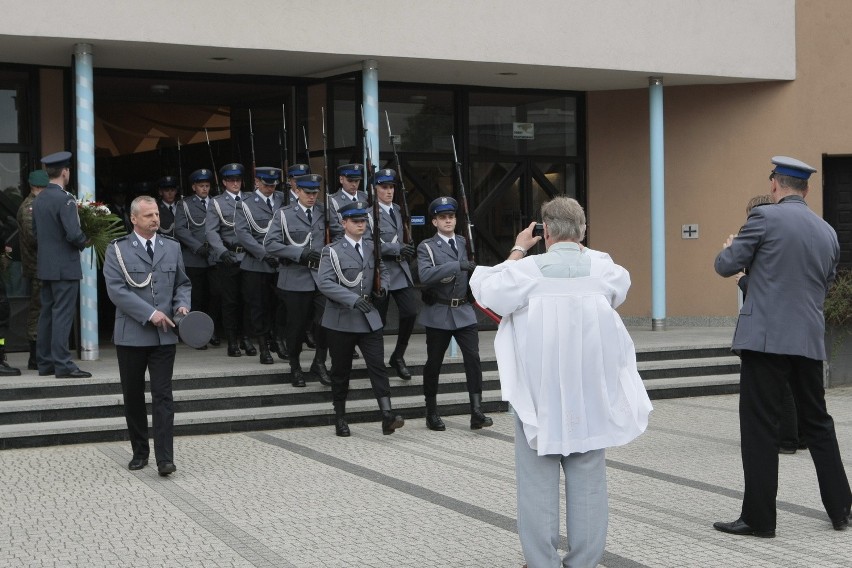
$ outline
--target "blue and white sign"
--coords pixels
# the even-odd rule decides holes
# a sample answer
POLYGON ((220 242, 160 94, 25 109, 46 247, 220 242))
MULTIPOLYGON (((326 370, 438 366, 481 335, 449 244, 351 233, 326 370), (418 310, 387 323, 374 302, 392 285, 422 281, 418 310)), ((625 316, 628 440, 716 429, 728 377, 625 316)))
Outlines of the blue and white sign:
POLYGON ((410 221, 411 219, 411 225, 414 226, 423 226, 426 224, 426 220, 425 216, 411 216, 410 221))

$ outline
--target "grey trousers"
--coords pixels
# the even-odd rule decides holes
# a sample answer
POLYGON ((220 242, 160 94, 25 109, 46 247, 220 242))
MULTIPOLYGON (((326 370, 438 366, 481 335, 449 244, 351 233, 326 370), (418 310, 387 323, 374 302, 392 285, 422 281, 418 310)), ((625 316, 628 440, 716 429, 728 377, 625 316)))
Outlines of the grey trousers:
POLYGON ((538 456, 536 451, 530 448, 524 435, 520 419, 515 415, 515 444, 518 530, 524 556, 529 568, 594 568, 602 558, 605 548, 608 520, 608 500, 606 480, 605 449, 567 455, 554 455, 538 456), (564 470, 566 498, 566 525, 568 553, 561 559, 558 548, 560 541, 560 492, 559 488, 560 470, 564 470))

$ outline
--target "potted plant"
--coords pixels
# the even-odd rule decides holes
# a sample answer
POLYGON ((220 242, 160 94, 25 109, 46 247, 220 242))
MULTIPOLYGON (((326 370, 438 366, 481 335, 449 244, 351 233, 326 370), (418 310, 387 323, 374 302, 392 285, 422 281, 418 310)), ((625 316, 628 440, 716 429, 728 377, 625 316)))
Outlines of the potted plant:
POLYGON ((852 384, 852 270, 844 269, 839 271, 835 280, 828 292, 823 308, 826 325, 826 345, 828 360, 826 375, 826 386, 834 386, 852 384))

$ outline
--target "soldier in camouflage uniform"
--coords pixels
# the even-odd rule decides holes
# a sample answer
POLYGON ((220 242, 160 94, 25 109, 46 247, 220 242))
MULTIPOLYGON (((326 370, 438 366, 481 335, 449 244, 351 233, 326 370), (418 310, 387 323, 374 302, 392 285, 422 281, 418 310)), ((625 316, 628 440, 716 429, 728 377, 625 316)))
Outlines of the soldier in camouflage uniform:
POLYGON ((32 230, 32 203, 35 198, 49 183, 49 179, 45 170, 35 170, 29 174, 28 182, 30 187, 30 192, 23 201, 17 212, 17 222, 19 230, 19 245, 22 264, 22 273, 28 282, 30 295, 27 322, 27 334, 30 352, 28 363, 28 370, 38 370, 35 354, 38 322, 41 305, 41 282, 37 276, 37 243, 32 230))

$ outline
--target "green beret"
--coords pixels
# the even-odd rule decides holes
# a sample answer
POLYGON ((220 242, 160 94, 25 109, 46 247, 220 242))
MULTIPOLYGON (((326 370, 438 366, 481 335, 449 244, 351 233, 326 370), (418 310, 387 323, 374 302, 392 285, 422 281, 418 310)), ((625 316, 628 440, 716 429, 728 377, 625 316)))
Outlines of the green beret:
POLYGON ((30 186, 37 187, 46 187, 49 183, 49 178, 47 173, 43 170, 35 170, 30 173, 28 178, 28 182, 30 186))

